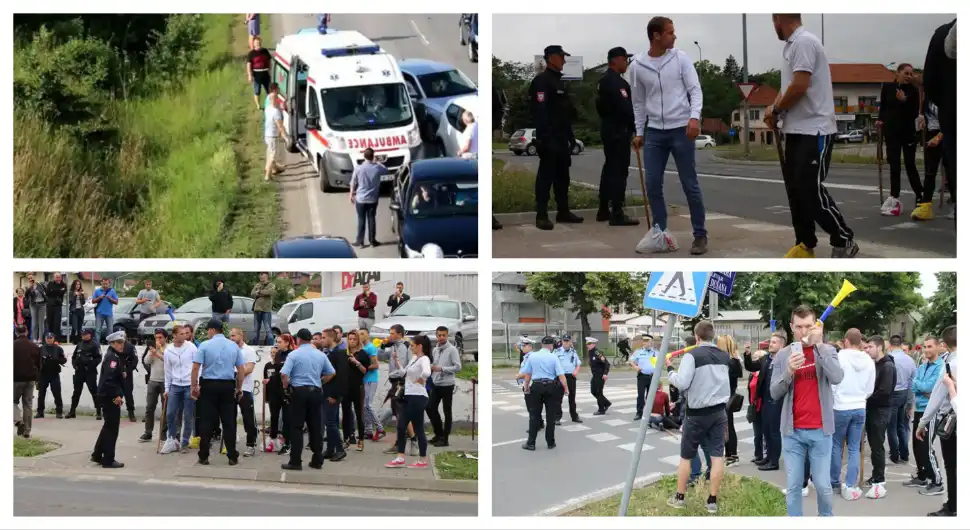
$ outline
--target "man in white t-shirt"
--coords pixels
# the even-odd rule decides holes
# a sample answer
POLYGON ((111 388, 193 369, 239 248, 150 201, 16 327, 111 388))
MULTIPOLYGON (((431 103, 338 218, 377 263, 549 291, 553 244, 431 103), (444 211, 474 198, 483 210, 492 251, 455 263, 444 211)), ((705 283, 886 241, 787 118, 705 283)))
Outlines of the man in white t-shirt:
POLYGON ((243 457, 253 457, 256 451, 256 442, 258 431, 256 426, 254 404, 254 378, 253 373, 258 357, 255 349, 244 342, 244 332, 239 328, 233 328, 230 333, 230 338, 243 352, 244 364, 237 369, 243 371, 245 378, 242 385, 243 394, 239 402, 239 406, 243 420, 244 429, 246 433, 246 449, 243 453, 243 457))
POLYGON ((782 171, 795 234, 795 244, 784 257, 789 258, 814 258, 817 239, 815 232, 816 222, 829 235, 833 258, 853 258, 860 249, 853 239, 854 234, 847 224, 834 200, 823 185, 831 160, 833 144, 837 130, 830 68, 821 40, 801 26, 801 14, 773 14, 772 19, 777 37, 785 42, 781 78, 782 89, 773 105, 766 109, 765 125, 774 130, 780 120, 785 144, 782 171))
POLYGON ((264 178, 267 182, 273 176, 283 171, 278 162, 278 154, 280 139, 286 139, 286 132, 283 125, 281 108, 282 104, 279 100, 279 85, 275 82, 270 84, 270 88, 266 101, 264 113, 264 135, 266 146, 266 161, 264 178))
POLYGON ((477 158, 478 150, 478 125, 473 113, 467 110, 462 115, 463 122, 465 125, 465 129, 462 134, 461 141, 457 155, 463 158, 477 158))

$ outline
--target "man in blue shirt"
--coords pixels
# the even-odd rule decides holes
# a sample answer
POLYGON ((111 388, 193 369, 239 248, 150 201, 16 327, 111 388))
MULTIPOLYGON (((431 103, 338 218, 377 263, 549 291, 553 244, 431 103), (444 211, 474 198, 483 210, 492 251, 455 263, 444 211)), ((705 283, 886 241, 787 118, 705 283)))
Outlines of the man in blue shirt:
POLYGON ((909 462, 910 412, 913 406, 913 398, 912 385, 917 372, 917 367, 913 360, 903 349, 903 338, 898 335, 893 335, 890 339, 889 355, 893 358, 896 374, 896 383, 891 396, 891 405, 892 409, 887 436, 889 447, 889 458, 895 464, 909 462))
MULTIPOLYGON (((568 402, 571 419, 573 423, 582 423, 577 411, 576 400, 575 402, 576 381, 580 368, 580 359, 571 339, 571 335, 563 335, 561 346, 554 351, 560 362, 563 368, 566 381, 566 387, 568 390, 568 402)), ((560 412, 556 421, 556 425, 561 425, 562 410, 560 400, 560 412)))
POLYGON ((633 354, 630 360, 631 365, 638 370, 637 379, 637 397, 635 422, 641 420, 645 404, 645 396, 650 386, 655 369, 657 352, 653 347, 653 337, 647 333, 639 337, 640 347, 633 354))
POLYGON ((222 321, 212 318, 207 325, 208 340, 202 343, 194 354, 191 378, 192 383, 191 394, 197 401, 198 409, 198 428, 200 439, 198 458, 200 465, 209 465, 210 444, 214 429, 221 423, 226 450, 230 466, 238 463, 239 454, 236 449, 236 424, 237 402, 242 396, 242 387, 245 376, 242 370, 236 370, 246 363, 242 350, 224 335, 222 321))
POLYGON ((902 484, 908 487, 926 487, 920 493, 927 495, 937 495, 944 491, 943 478, 936 455, 935 448, 930 445, 928 436, 921 439, 915 436, 920 422, 923 417, 931 395, 936 383, 944 372, 944 360, 939 356, 944 350, 944 345, 938 337, 929 336, 924 339, 922 350, 922 354, 924 361, 918 368, 911 387, 914 395, 914 407, 912 413, 913 426, 912 430, 914 434, 912 443, 917 471, 911 478, 902 484))
POLYGON ((118 303, 118 296, 115 290, 111 286, 111 280, 107 278, 102 278, 102 287, 96 289, 91 301, 95 306, 95 327, 98 332, 98 341, 104 340, 107 334, 112 333, 113 323, 113 306, 118 303))
POLYGON ((357 232, 355 241, 353 245, 359 247, 364 245, 365 226, 372 246, 379 246, 376 236, 376 215, 380 192, 382 177, 388 174, 388 169, 382 164, 375 161, 375 153, 373 149, 368 148, 363 151, 364 161, 354 168, 350 182, 350 202, 355 205, 357 216, 357 232))
POLYGON ((559 407, 562 398, 561 393, 567 391, 566 380, 563 368, 556 356, 552 351, 556 339, 548 336, 542 339, 542 349, 532 352, 523 364, 517 377, 525 379, 525 388, 531 402, 529 436, 527 442, 521 447, 526 450, 534 451, 540 423, 542 419, 541 413, 544 407, 546 414, 545 438, 549 449, 555 448, 555 419, 560 414, 559 407))
POLYGON ((312 335, 308 329, 302 328, 296 334, 298 348, 288 355, 281 371, 282 382, 284 389, 290 396, 290 425, 291 431, 288 435, 291 445, 290 458, 288 463, 282 464, 281 468, 285 470, 302 470, 303 434, 303 427, 306 423, 309 436, 309 444, 312 454, 309 466, 314 469, 321 469, 323 465, 322 409, 324 401, 322 383, 327 383, 335 376, 335 371, 328 358, 312 345, 312 335))

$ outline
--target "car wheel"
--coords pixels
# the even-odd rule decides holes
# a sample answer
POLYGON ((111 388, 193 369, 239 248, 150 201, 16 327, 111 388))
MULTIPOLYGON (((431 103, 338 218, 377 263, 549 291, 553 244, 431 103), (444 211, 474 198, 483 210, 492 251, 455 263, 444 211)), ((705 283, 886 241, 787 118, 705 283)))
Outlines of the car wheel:
POLYGON ((523 153, 522 151, 518 151, 514 150, 515 151, 511 151, 517 156, 521 156, 523 153))
POLYGON ((464 35, 464 27, 460 23, 459 28, 459 32, 460 44, 461 46, 465 46, 467 42, 464 35))
POLYGON ((533 144, 529 144, 526 148, 526 154, 530 156, 535 156, 536 154, 536 149, 534 145, 533 144))
POLYGON ((457 349, 459 354, 460 359, 464 354, 464 348, 463 339, 461 334, 455 334, 455 345, 457 349))
POLYGON ((326 170, 324 162, 322 158, 318 156, 318 174, 320 181, 320 188, 322 192, 327 193, 332 193, 336 191, 336 188, 330 183, 329 178, 328 172, 326 170))

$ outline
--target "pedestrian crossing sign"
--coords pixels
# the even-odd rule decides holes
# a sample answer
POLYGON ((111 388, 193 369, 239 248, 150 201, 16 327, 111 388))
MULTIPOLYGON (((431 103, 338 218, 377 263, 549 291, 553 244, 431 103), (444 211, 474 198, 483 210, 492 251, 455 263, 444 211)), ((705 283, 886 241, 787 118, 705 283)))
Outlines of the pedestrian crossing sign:
POLYGON ((691 318, 696 317, 700 312, 711 274, 710 272, 671 272, 651 272, 648 281, 644 297, 643 308, 691 318))

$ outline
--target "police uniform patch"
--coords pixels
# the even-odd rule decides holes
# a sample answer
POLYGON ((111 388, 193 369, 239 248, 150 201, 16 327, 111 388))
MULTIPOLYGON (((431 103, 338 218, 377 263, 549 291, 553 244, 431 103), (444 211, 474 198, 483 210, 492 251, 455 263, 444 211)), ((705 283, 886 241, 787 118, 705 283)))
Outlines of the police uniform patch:
POLYGON ((628 98, 628 94, 625 88, 621 88, 620 91, 621 95, 625 98, 628 98))
POLYGON ((544 102, 545 98, 545 93, 543 92, 537 92, 536 95, 537 101, 540 102, 544 102))
POLYGON ((113 369, 117 367, 117 361, 111 361, 109 366, 112 370, 113 369))

